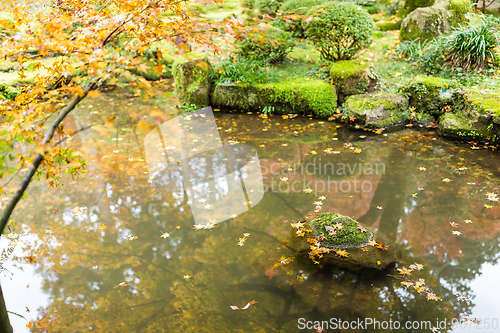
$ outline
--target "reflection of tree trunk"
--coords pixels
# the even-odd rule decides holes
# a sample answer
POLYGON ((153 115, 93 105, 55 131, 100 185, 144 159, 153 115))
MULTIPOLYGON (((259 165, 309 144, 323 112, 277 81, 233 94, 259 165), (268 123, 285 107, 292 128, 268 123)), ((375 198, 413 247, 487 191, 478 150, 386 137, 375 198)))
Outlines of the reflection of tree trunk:
POLYGON ((12 333, 13 331, 9 321, 8 314, 4 300, 3 294, 0 286, 0 333, 12 333))
POLYGON ((406 155, 394 149, 389 156, 385 172, 382 176, 378 184, 370 205, 369 209, 364 215, 357 219, 361 223, 368 225, 373 225, 381 215, 379 230, 388 236, 391 242, 396 242, 397 232, 400 219, 403 213, 403 208, 405 199, 407 179, 407 175, 405 172, 408 168, 398 168, 395 164, 399 164, 408 165, 409 159, 406 155), (377 206, 383 206, 382 210, 378 209, 377 206), (395 160, 396 163, 390 163, 395 160))

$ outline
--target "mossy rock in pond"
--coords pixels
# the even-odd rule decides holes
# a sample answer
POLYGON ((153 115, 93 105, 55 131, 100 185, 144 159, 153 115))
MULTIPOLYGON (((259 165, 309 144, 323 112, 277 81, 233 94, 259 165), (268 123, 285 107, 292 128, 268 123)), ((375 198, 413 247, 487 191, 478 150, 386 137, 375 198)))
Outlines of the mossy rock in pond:
POLYGON ((446 113, 441 117, 439 129, 444 136, 456 138, 480 140, 495 139, 498 137, 500 126, 500 93, 495 91, 486 91, 468 90, 463 95, 464 102, 462 107, 453 113, 446 113))
POLYGON ((453 111, 457 105, 461 104, 462 98, 461 87, 459 83, 455 81, 436 77, 424 76, 417 76, 404 87, 403 91, 409 98, 409 105, 417 112, 423 112, 435 115, 437 116, 442 114, 446 111, 453 111))
POLYGON ((350 218, 337 213, 323 213, 314 218, 307 218, 302 221, 306 229, 311 229, 313 233, 307 233, 303 236, 297 236, 297 231, 293 228, 292 233, 293 240, 291 244, 295 249, 297 262, 305 269, 315 270, 318 266, 308 257, 311 250, 311 244, 307 238, 312 238, 321 239, 321 233, 326 238, 319 241, 323 248, 330 251, 318 259, 321 266, 326 264, 356 272, 362 270, 376 270, 381 271, 401 259, 401 253, 397 244, 390 244, 387 236, 380 232, 372 233, 368 228, 364 227, 356 221, 350 218), (328 235, 332 227, 336 231, 336 235, 332 236, 328 235), (371 240, 376 241, 376 244, 383 244, 382 249, 372 244, 371 240), (338 255, 337 251, 347 251, 347 256, 338 255), (334 227, 338 223, 342 224, 342 228, 334 227), (361 228, 367 229, 365 233, 361 228))
POLYGON ((324 235, 324 239, 320 241, 323 246, 334 248, 354 248, 366 246, 371 239, 373 235, 371 231, 361 225, 356 221, 349 217, 336 213, 322 213, 313 219, 310 224, 316 236, 324 235))
POLYGON ((163 53, 161 59, 158 63, 158 60, 152 57, 142 57, 145 67, 146 71, 141 70, 135 67, 130 69, 130 72, 136 75, 144 77, 147 81, 158 81, 158 80, 172 77, 172 65, 174 62, 174 58, 163 53), (159 71, 158 64, 162 66, 160 74, 159 71))
POLYGON ((446 137, 457 139, 476 140, 485 140, 487 135, 483 130, 479 130, 471 125, 471 121, 475 121, 474 120, 461 113, 447 113, 441 116, 439 124, 439 130, 442 135, 446 137))
POLYGON ((376 94, 367 94, 355 95, 348 97, 344 104, 344 111, 346 115, 354 117, 354 122, 362 124, 365 128, 387 128, 407 122, 408 99, 404 95, 398 94, 388 94, 378 93, 376 94))
POLYGON ((337 97, 335 88, 322 80, 301 78, 277 83, 273 83, 250 85, 246 83, 232 84, 220 84, 215 87, 211 97, 212 106, 217 107, 253 111, 263 111, 264 108, 269 107, 270 112, 285 114, 311 114, 322 117, 326 117, 333 114, 337 106, 337 97))
POLYGON ((359 60, 344 60, 342 61, 338 61, 332 64, 330 70, 330 76, 332 80, 332 84, 337 88, 339 103, 343 103, 346 96, 348 96, 372 91, 376 85, 377 81, 368 64, 367 63, 363 63, 359 60))
POLYGON ((472 9, 470 0, 437 0, 431 7, 418 8, 411 12, 402 22, 400 32, 400 41, 417 39, 423 41, 435 38, 436 36, 450 32, 453 28, 466 25, 469 21, 469 13, 472 9))
POLYGON ((211 82, 209 78, 210 70, 210 64, 207 56, 199 53, 194 52, 182 55, 175 60, 172 66, 172 73, 174 78, 176 93, 181 103, 185 105, 189 105, 193 104, 200 108, 210 105, 210 84, 211 82))

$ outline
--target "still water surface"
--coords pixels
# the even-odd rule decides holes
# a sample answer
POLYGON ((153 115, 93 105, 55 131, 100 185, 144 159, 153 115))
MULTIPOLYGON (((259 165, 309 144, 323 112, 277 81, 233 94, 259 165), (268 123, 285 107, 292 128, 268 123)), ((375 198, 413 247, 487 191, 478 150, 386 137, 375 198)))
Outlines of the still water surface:
MULTIPOLYGON (((150 129, 172 118, 176 110, 168 97, 148 101, 128 93, 115 91, 93 100, 87 100, 67 122, 74 130, 93 123, 102 125, 80 132, 72 139, 88 162, 87 173, 81 180, 64 179, 65 186, 50 189, 42 182, 30 186, 29 197, 16 210, 14 220, 23 224, 27 234, 14 254, 31 256, 32 264, 9 262, 4 265, 13 275, 4 273, 1 279, 8 308, 34 321, 33 332, 315 332, 314 328, 299 330, 299 322, 366 319, 408 322, 458 320, 464 312, 471 318, 483 319, 481 332, 497 331, 485 328, 486 321, 500 326, 499 245, 500 227, 498 198, 493 194, 500 194, 500 156, 489 149, 471 149, 470 145, 442 140, 435 133, 408 129, 386 135, 346 130, 335 123, 302 117, 284 119, 280 115, 263 119, 254 114, 214 112, 221 140, 227 144, 247 144, 256 148, 266 191, 261 201, 245 212, 207 230, 195 230, 190 205, 195 203, 182 191, 161 192, 151 186, 144 156, 143 140, 150 129), (373 230, 383 231, 402 252, 402 260, 394 268, 375 274, 355 273, 318 265, 299 265, 294 256, 291 224, 314 211, 322 200, 321 211, 337 212, 354 218, 373 230), (407 281, 422 279, 439 300, 427 300, 427 294, 401 284, 405 280, 397 269, 416 263, 425 266, 408 277, 407 281), (241 307, 254 300, 247 310, 232 310, 230 306, 241 307), (459 301, 458 295, 471 299, 459 301)), ((229 194, 223 187, 214 186, 206 192, 208 198, 216 201, 229 194)), ((25 320, 11 315, 17 333, 28 331, 25 320)), ((387 332, 391 329, 368 327, 354 332, 387 332)), ((209 166, 198 166, 195 172, 208 174, 209 166)), ((415 329, 401 331, 427 332, 431 329, 415 329)), ((468 332, 464 329, 456 328, 453 332, 468 332)), ((242 171, 243 179, 252 176, 242 171)), ((442 332, 452 332, 448 325, 442 332)))

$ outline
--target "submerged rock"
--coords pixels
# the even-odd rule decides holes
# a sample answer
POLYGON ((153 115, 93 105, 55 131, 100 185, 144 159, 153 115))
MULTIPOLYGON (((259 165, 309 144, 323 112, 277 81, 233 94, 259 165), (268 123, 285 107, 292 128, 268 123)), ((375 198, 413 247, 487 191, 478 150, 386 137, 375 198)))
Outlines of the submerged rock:
POLYGON ((344 104, 344 111, 348 115, 354 117, 354 122, 360 123, 367 128, 386 128, 401 124, 407 121, 407 114, 405 113, 408 109, 408 100, 405 96, 398 94, 388 94, 378 93, 376 94, 371 94, 355 95, 348 97, 344 104))
POLYGON ((176 59, 172 66, 172 73, 174 78, 177 97, 185 105, 189 105, 193 104, 200 108, 210 105, 210 84, 211 82, 209 77, 210 71, 210 64, 207 56, 199 53, 187 53, 176 59))
POLYGON ((460 104, 461 97, 460 84, 453 80, 449 80, 436 77, 422 76, 417 76, 402 90, 408 95, 410 107, 417 112, 423 112, 438 116, 448 111, 453 111, 458 104, 460 104))
POLYGON ((332 80, 332 84, 336 87, 340 104, 344 101, 345 97, 352 95, 365 93, 373 90, 377 82, 374 74, 372 73, 368 64, 363 64, 358 60, 342 60, 344 61, 339 61, 332 64, 330 70, 330 75, 332 80))
POLYGON ((470 0, 437 0, 432 6, 428 7, 418 8, 411 12, 402 22, 400 32, 400 41, 417 39, 423 41, 431 39, 439 35, 450 32, 452 28, 465 25, 469 20, 469 13, 472 9, 470 0))
POLYGON ((320 264, 329 264, 355 272, 364 269, 382 270, 401 259, 400 249, 395 244, 389 245, 387 236, 379 232, 375 233, 350 218, 337 213, 323 213, 312 219, 307 218, 303 221, 294 224, 294 240, 297 262, 304 266, 315 267, 313 261, 317 259, 320 264))
POLYGON ((277 83, 258 84, 252 85, 246 83, 232 84, 218 84, 212 93, 212 106, 217 107, 253 111, 263 111, 267 106, 267 111, 273 113, 294 113, 311 114, 324 117, 333 114, 337 106, 337 97, 335 89, 325 81, 316 79, 305 79, 300 79, 290 80, 277 83))

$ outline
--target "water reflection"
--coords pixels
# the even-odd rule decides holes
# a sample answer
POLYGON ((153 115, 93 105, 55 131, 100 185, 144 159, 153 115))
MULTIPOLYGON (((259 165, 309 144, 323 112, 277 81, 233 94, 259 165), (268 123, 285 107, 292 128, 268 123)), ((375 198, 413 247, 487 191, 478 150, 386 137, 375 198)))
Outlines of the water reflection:
MULTIPOLYGON (((317 320, 371 318, 396 321, 449 321, 471 311, 475 303, 469 281, 478 276, 484 263, 497 263, 499 252, 498 203, 487 199, 486 193, 499 191, 498 154, 436 139, 431 132, 406 131, 362 138, 366 133, 345 131, 334 124, 301 118, 287 119, 260 119, 253 115, 221 114, 215 118, 223 143, 232 140, 257 148, 266 193, 258 205, 248 210, 235 206, 232 214, 239 215, 209 230, 194 230, 193 203, 209 190, 200 183, 199 195, 185 196, 183 191, 159 191, 151 186, 142 143, 148 131, 134 127, 135 119, 123 110, 127 101, 117 98, 113 107, 101 100, 100 114, 77 113, 79 124, 97 122, 114 114, 117 118, 112 128, 88 131, 78 139, 89 163, 87 178, 48 192, 44 186, 32 186, 30 196, 16 212, 16 220, 31 214, 37 218, 25 222, 41 240, 32 250, 40 276, 45 280, 44 289, 50 296, 50 304, 39 312, 33 331, 66 332, 94 331, 105 332, 238 332, 299 332, 298 319, 317 320), (395 269, 380 273, 353 273, 326 266, 300 266, 294 258, 290 223, 314 211, 319 195, 327 196, 321 211, 334 211, 358 219, 369 227, 382 231, 402 247, 403 257, 398 269, 416 262, 425 265, 423 270, 413 272, 409 279, 422 280, 441 300, 426 300, 426 294, 401 285, 402 275, 395 269), (306 165, 320 156, 322 163, 384 163, 384 172, 354 172, 343 175, 312 172, 293 172, 293 166, 306 165), (353 184, 354 180, 371 184, 364 188, 323 186, 343 181, 353 184), (258 302, 245 310, 231 310, 230 305, 242 306, 252 300, 258 302), (472 301, 458 301, 456 294, 470 297, 472 301), (284 186, 294 181, 301 181, 301 186, 284 186), (81 216, 75 207, 86 207, 81 216)), ((214 169, 212 156, 195 155, 199 160, 188 169, 202 180, 214 169)), ((227 187, 212 184, 209 195, 216 200, 227 195, 227 187)), ((366 328, 353 331, 387 332, 391 329, 366 328)), ((162 122, 147 117, 152 128, 162 122)), ((429 332, 429 328, 408 330, 429 332)), ((499 289, 492 280, 491 289, 499 289)), ((147 116, 151 109, 141 110, 147 116)))

